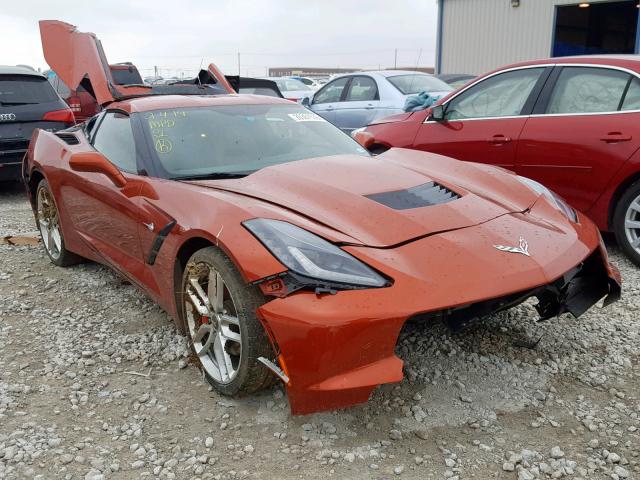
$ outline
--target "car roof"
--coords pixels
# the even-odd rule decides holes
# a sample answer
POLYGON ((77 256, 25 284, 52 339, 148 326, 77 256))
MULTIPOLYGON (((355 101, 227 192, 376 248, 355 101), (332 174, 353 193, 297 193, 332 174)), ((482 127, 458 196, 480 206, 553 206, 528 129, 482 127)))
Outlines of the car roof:
POLYGON ((371 71, 354 72, 346 75, 379 75, 384 77, 388 77, 404 75, 415 75, 413 74, 422 75, 432 75, 427 73, 418 71, 406 70, 375 70, 371 71))
POLYGON ((29 67, 23 66, 6 66, 0 65, 0 75, 28 75, 45 78, 42 74, 33 69, 29 67))
POLYGON ((512 68, 533 65, 556 64, 562 64, 566 63, 573 64, 607 65, 628 68, 640 72, 640 55, 633 55, 629 54, 623 55, 616 54, 608 55, 598 54, 600 55, 588 55, 576 56, 556 57, 520 62, 503 66, 488 73, 492 73, 512 68))
POLYGON ((142 112, 156 110, 182 108, 201 108, 215 106, 244 105, 258 105, 281 104, 290 106, 295 105, 291 102, 282 98, 259 95, 245 94, 225 94, 218 95, 165 95, 145 96, 111 103, 106 109, 110 109, 122 110, 131 113, 142 112))

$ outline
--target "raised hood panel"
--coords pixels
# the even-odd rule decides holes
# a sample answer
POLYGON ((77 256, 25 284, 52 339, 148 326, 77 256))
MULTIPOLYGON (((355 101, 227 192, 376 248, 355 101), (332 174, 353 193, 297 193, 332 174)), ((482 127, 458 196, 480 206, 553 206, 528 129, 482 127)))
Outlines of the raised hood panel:
POLYGON ((534 203, 536 196, 508 174, 498 171, 488 174, 455 160, 438 158, 433 162, 430 154, 398 149, 377 157, 365 157, 353 155, 327 157, 303 160, 270 167, 238 180, 195 181, 190 183, 254 197, 294 211, 356 239, 364 245, 379 247, 388 247, 430 234, 473 226, 508 213, 524 211, 534 203), (460 198, 436 205, 404 209, 395 209, 374 200, 381 193, 407 190, 429 182, 436 182, 458 194, 460 198), (492 196, 499 197, 501 190, 508 189, 511 182, 515 193, 512 198, 493 201, 492 196), (475 194, 471 186, 476 182, 471 178, 461 178, 458 183, 457 177, 476 176, 481 195, 475 194), (414 159, 402 158, 403 164, 395 162, 407 153, 410 158, 416 152, 414 159), (486 195, 494 187, 493 195, 486 195))
MULTIPOLYGON (((111 71, 100 41, 94 33, 81 32, 73 25, 58 20, 41 20, 39 23, 44 56, 48 64, 56 73, 72 90, 76 90, 86 76, 91 84, 83 83, 83 85, 96 99, 99 104, 103 106, 117 100, 132 96, 145 95, 153 92, 153 87, 140 85, 117 85, 112 76, 111 71)), ((207 77, 201 82, 206 83, 219 83, 224 90, 230 93, 234 93, 232 88, 219 70, 214 64, 210 64, 205 73, 207 77)))

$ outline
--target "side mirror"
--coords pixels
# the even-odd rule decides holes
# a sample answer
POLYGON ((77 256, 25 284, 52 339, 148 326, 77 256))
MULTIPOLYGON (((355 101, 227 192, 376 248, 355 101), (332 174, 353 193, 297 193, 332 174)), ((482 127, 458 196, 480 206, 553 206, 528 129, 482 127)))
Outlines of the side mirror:
POLYGON ((103 174, 111 180, 117 187, 121 188, 125 186, 127 182, 125 178, 119 170, 101 154, 98 152, 82 152, 72 154, 69 160, 69 164, 72 170, 80 172, 91 172, 103 174))
POLYGON ((310 106, 311 102, 309 97, 304 97, 301 103, 301 105, 302 105, 308 108, 310 106))
POLYGON ((445 109, 443 105, 437 105, 433 107, 432 107, 431 111, 430 118, 435 121, 440 122, 445 120, 445 109))

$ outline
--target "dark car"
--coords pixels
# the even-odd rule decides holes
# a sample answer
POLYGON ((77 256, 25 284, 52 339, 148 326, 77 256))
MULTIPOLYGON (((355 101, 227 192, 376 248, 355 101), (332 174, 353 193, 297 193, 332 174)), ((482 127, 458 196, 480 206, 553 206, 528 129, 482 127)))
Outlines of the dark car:
POLYGON ((20 179, 20 169, 22 158, 27 150, 32 132, 36 128, 52 131, 67 128, 75 123, 74 115, 66 103, 62 100, 43 75, 28 67, 16 66, 0 66, 0 181, 20 179))
POLYGON ((74 115, 77 122, 82 122, 98 113, 101 109, 93 96, 80 84, 76 90, 70 89, 60 78, 54 71, 50 70, 44 73, 53 87, 62 99, 67 103, 74 115))
POLYGON ((143 80, 136 66, 129 62, 110 64, 110 69, 112 77, 117 85, 140 85, 144 84, 143 80))
MULTIPOLYGON (((43 73, 60 96, 69 106, 78 122, 82 122, 99 112, 101 108, 91 93, 85 89, 83 85, 79 85, 77 89, 73 90, 68 87, 53 70, 49 70, 43 73)), ((135 65, 129 62, 113 64, 109 65, 113 80, 118 85, 142 85, 144 83, 135 65)))
POLYGON ((276 83, 270 80, 226 75, 225 77, 235 91, 241 94, 251 94, 275 97, 284 98, 276 83))

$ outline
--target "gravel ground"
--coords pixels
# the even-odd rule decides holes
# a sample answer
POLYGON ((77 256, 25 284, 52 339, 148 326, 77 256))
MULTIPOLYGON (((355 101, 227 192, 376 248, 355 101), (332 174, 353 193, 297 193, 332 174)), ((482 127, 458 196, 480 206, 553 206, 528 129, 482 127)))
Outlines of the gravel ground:
MULTIPOLYGON (((379 388, 368 404, 341 411, 298 417, 290 417, 286 396, 280 386, 241 401, 222 397, 208 388, 197 369, 185 361, 186 344, 169 317, 142 294, 105 267, 89 263, 66 269, 51 265, 41 246, 0 246, 0 478, 126 479, 143 477, 192 479, 293 478, 414 478, 441 479, 640 478, 640 377, 638 345, 640 338, 640 274, 611 243, 609 252, 625 278, 622 300, 609 309, 594 308, 578 321, 567 316, 538 325, 530 303, 452 333, 439 324, 406 325, 398 345, 398 353, 406 362, 404 382, 379 388), (541 340, 534 349, 513 346, 520 340, 541 340)), ((0 236, 34 233, 33 217, 20 188, 0 191, 0 236)))

